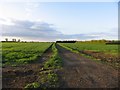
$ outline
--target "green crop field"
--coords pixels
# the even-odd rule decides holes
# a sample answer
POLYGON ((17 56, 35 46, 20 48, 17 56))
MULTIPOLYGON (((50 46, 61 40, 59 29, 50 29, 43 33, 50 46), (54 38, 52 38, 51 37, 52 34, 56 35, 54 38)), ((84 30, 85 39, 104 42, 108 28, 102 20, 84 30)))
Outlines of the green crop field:
POLYGON ((106 45, 105 43, 97 42, 78 42, 74 43, 61 43, 60 45, 66 46, 74 50, 83 51, 87 50, 92 51, 100 52, 109 54, 116 55, 118 54, 118 45, 106 45))
POLYGON ((2 61, 3 65, 12 65, 21 64, 25 64, 30 62, 36 60, 38 56, 41 56, 45 50, 49 47, 51 47, 49 46, 53 43, 49 43, 45 42, 47 43, 41 42, 42 43, 36 42, 37 43, 33 42, 34 43, 30 42, 25 43, 23 42, 19 43, 15 42, 3 42, 2 45, 2 61))
POLYGON ((114 67, 118 68, 119 67, 119 63, 120 59, 118 55, 119 54, 119 50, 118 49, 119 45, 115 44, 117 45, 113 44, 109 44, 109 45, 104 42, 95 42, 85 41, 87 42, 83 42, 69 43, 60 43, 58 44, 72 51, 78 52, 89 57, 96 59, 97 61, 101 61, 106 62, 113 66, 114 67))

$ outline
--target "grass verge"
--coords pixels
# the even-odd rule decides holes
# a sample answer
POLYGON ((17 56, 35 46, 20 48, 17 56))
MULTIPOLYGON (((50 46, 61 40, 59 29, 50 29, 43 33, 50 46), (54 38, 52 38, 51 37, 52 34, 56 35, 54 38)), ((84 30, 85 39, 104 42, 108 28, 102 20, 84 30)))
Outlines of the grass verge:
POLYGON ((59 79, 57 73, 57 71, 61 69, 62 67, 62 61, 59 56, 58 53, 57 48, 56 50, 55 42, 52 47, 52 50, 53 54, 49 60, 45 62, 42 69, 41 69, 39 74, 40 78, 38 82, 34 82, 26 85, 24 88, 26 89, 35 88, 39 88, 37 89, 41 88, 45 89, 50 88, 58 88, 59 86, 59 79))

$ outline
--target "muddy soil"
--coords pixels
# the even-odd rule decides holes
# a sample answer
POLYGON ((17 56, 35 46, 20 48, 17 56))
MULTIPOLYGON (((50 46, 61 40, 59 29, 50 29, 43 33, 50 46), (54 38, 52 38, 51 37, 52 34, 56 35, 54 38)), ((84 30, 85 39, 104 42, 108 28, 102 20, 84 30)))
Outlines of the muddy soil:
POLYGON ((118 88, 118 70, 117 70, 112 67, 98 62, 94 62, 94 61, 83 56, 79 54, 71 52, 72 51, 67 50, 64 48, 58 45, 57 46, 59 54, 63 61, 63 68, 62 70, 58 72, 60 78, 61 88, 118 88))
POLYGON ((93 57, 97 59, 101 59, 100 60, 109 62, 114 63, 119 63, 120 61, 120 57, 118 55, 114 56, 116 55, 106 54, 102 52, 99 52, 87 50, 83 51, 81 51, 79 52, 93 57))
POLYGON ((24 88, 28 83, 39 82, 40 78, 41 78, 39 74, 41 71, 42 66, 43 68, 43 63, 50 58, 52 54, 52 50, 51 47, 35 62, 30 64, 22 65, 14 67, 10 66, 6 66, 2 68, 2 88, 24 88))

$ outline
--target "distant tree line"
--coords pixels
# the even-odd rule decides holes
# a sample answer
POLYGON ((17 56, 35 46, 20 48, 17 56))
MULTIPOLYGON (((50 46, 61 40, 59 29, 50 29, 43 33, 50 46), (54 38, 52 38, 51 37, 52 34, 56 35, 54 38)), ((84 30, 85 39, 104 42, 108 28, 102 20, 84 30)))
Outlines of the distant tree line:
POLYGON ((56 43, 75 43, 77 41, 56 41, 56 43))
POLYGON ((113 41, 106 42, 106 44, 120 44, 120 40, 111 40, 113 41))
POLYGON ((9 41, 8 38, 5 38, 5 41, 2 42, 21 42, 21 40, 20 39, 16 40, 18 39, 12 39, 12 41, 9 41))
POLYGON ((111 44, 120 44, 120 40, 107 40, 103 39, 101 40, 96 40, 84 41, 76 41, 79 42, 88 42, 93 43, 96 42, 94 43, 99 42, 97 43, 101 42, 99 43, 111 44))
POLYGON ((84 41, 76 41, 79 42, 108 42, 108 40, 103 39, 101 40, 96 40, 84 41))
POLYGON ((71 43, 80 42, 84 42, 95 43, 93 42, 97 43, 96 42, 100 43, 111 44, 120 44, 120 40, 107 40, 104 39, 100 40, 96 40, 84 41, 74 41, 76 40, 68 41, 70 40, 66 41, 68 40, 62 41, 56 41, 56 43, 71 43))

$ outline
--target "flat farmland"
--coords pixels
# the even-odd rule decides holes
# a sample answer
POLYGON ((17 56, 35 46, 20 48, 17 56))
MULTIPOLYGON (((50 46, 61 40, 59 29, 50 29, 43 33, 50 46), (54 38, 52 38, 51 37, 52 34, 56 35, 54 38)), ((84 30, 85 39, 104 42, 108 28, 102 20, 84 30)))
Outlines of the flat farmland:
POLYGON ((105 43, 93 42, 85 42, 67 43, 63 43, 43 42, 3 42, 2 45, 2 76, 3 74, 2 79, 3 85, 2 83, 3 88, 17 88, 26 89, 35 88, 39 89, 44 88, 42 89, 53 88, 104 88, 118 88, 118 68, 119 64, 118 49, 118 45, 106 45, 105 43), (102 63, 106 62, 111 64, 102 63), (97 61, 102 61, 100 62, 95 62, 97 61))
POLYGON ((21 42, 22 43, 16 42, 4 42, 6 43, 2 43, 3 47, 2 51, 3 53, 2 58, 3 56, 2 65, 2 87, 5 88, 19 88, 23 89, 36 88, 50 88, 57 87, 59 86, 58 81, 58 75, 56 74, 57 68, 58 70, 62 67, 62 63, 59 56, 56 48, 55 43, 49 42, 28 42, 25 43, 21 42))
POLYGON ((7 43, 2 43, 2 61, 3 65, 10 65, 25 64, 31 62, 32 62, 42 55, 50 46, 52 43, 31 43, 33 42, 27 43, 21 43, 23 42, 19 43, 11 42, 11 43, 9 42, 5 42, 7 43))
POLYGON ((60 44, 63 45, 73 49, 74 50, 85 51, 86 50, 98 52, 101 52, 113 55, 118 55, 118 49, 119 45, 106 45, 106 43, 102 42, 103 43, 99 42, 77 42, 75 43, 64 43, 60 44))
POLYGON ((120 58, 118 54, 119 54, 119 46, 118 44, 114 45, 116 44, 109 45, 104 42, 77 42, 75 43, 63 43, 59 44, 74 51, 76 51, 87 56, 89 56, 95 58, 95 59, 103 61, 112 63, 113 66, 118 67, 119 67, 119 64, 120 58))

